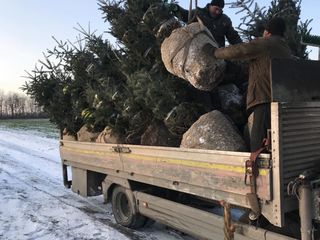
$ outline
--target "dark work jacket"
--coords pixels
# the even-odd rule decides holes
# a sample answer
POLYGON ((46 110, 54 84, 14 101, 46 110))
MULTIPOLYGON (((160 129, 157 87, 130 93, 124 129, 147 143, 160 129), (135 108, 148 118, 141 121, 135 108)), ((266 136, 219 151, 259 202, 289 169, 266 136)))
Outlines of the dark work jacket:
POLYGON ((292 58, 291 52, 287 44, 283 38, 279 36, 271 36, 268 38, 258 38, 248 43, 243 43, 223 48, 216 49, 214 53, 215 57, 219 59, 224 59, 229 60, 233 59, 244 60, 250 60, 249 65, 249 76, 247 98, 247 109, 249 112, 251 108, 257 105, 271 102, 270 70, 270 60, 274 58, 292 58))
MULTIPOLYGON (((203 21, 204 25, 208 28, 219 45, 220 47, 224 47, 225 45, 225 36, 230 44, 234 44, 241 43, 242 41, 239 35, 235 30, 232 25, 232 23, 229 17, 223 13, 219 16, 215 18, 210 15, 208 8, 208 4, 205 8, 197 8, 197 14, 199 18, 203 21)), ((188 22, 188 17, 189 11, 186 10, 180 7, 179 6, 179 10, 176 12, 176 16, 185 22, 188 22)), ((194 15, 194 11, 192 12, 193 14, 191 15, 194 15)))

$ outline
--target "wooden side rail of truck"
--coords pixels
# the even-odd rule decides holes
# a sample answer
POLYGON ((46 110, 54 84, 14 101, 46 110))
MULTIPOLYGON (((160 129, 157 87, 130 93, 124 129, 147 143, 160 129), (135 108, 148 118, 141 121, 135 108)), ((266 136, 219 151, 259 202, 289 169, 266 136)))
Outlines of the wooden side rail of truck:
MULTIPOLYGON (((247 194, 251 192, 251 187, 243 183, 247 170, 245 164, 250 157, 250 153, 162 147, 89 143, 70 141, 61 141, 60 151, 65 185, 83 196, 104 195, 106 201, 111 201, 115 220, 124 226, 136 228, 144 224, 147 217, 173 227, 201 239, 223 239, 225 223, 223 217, 204 209, 199 203, 215 204, 223 200, 232 206, 244 209, 252 209, 247 194), (68 178, 67 166, 71 166, 72 174, 72 182, 68 178)), ((237 222, 234 235, 236 239, 292 239, 281 231, 291 213, 298 212, 297 223, 301 222, 301 239, 311 239, 317 222, 320 218, 319 209, 320 194, 318 168, 320 156, 320 63, 315 61, 273 60, 271 66, 272 105, 271 110, 270 153, 260 154, 257 162, 259 174, 255 181, 261 214, 273 225, 272 231, 237 222), (299 201, 295 195, 299 195, 299 201)))

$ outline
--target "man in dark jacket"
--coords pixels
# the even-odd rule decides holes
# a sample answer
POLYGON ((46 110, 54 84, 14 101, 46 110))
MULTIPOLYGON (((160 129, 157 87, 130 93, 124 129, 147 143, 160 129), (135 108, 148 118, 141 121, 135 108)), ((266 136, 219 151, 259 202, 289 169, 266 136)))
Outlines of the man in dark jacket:
MULTIPOLYGON (((234 44, 241 43, 242 41, 237 31, 233 28, 232 23, 230 19, 227 15, 223 14, 223 9, 225 4, 223 0, 212 0, 211 3, 208 3, 205 8, 197 8, 196 12, 198 17, 202 20, 204 24, 210 31, 220 47, 225 47, 225 36, 230 44, 234 44)), ((174 4, 172 8, 174 14, 184 22, 188 22, 188 16, 190 12, 175 4, 174 4)), ((191 14, 194 15, 194 12, 191 14)))
POLYGON ((249 65, 249 77, 247 97, 247 109, 249 116, 248 122, 250 139, 251 152, 257 151, 261 146, 263 140, 266 136, 271 124, 270 115, 271 92, 270 79, 270 60, 274 58, 291 58, 291 52, 283 37, 286 28, 285 21, 281 18, 273 18, 266 24, 263 36, 248 43, 243 43, 227 47, 214 50, 214 57, 221 59, 245 59, 250 60, 249 65))

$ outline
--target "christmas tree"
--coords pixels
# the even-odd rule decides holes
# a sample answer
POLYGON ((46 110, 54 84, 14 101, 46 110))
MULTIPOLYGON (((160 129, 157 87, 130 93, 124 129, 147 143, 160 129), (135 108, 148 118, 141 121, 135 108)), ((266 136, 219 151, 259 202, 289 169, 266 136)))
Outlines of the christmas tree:
POLYGON ((287 30, 285 36, 289 46, 291 49, 293 54, 296 56, 304 59, 308 57, 308 53, 305 45, 301 44, 301 40, 302 36, 309 34, 311 29, 308 27, 311 21, 312 20, 307 20, 304 22, 299 22, 301 11, 301 0, 272 0, 269 7, 262 7, 257 4, 255 0, 240 0, 230 3, 231 8, 237 8, 239 9, 238 13, 242 13, 246 14, 242 18, 242 22, 239 27, 239 29, 242 34, 243 38, 250 40, 253 37, 263 36, 262 35, 264 29, 263 27, 266 22, 273 17, 281 17, 285 19, 287 26, 287 30))
POLYGON ((81 29, 82 33, 75 44, 68 41, 64 42, 55 40, 58 45, 52 50, 48 50, 44 56, 44 60, 39 60, 40 67, 36 66, 33 71, 28 73, 27 77, 31 80, 26 82, 22 89, 34 98, 49 116, 51 121, 57 124, 61 132, 64 128, 69 134, 76 134, 84 123, 88 124, 94 131, 99 131, 105 127, 109 123, 120 131, 122 130, 121 121, 117 118, 122 109, 119 102, 113 101, 116 93, 124 91, 124 76, 119 72, 115 55, 115 51, 107 41, 102 40, 101 36, 96 36, 81 29))
MULTIPOLYGON (((134 1, 100 1, 100 8, 106 21, 108 21, 111 25, 110 33, 118 39, 118 43, 125 57, 121 61, 121 71, 126 77, 127 85, 134 99, 136 105, 133 110, 133 120, 137 114, 146 116, 150 119, 149 123, 155 120, 163 121, 173 109, 180 109, 196 118, 200 116, 206 108, 210 111, 211 107, 201 100, 207 93, 198 91, 185 82, 167 72, 162 63, 160 52, 160 47, 164 36, 159 37, 157 33, 162 24, 169 19, 173 17, 166 7, 167 1, 155 0, 151 1, 143 0, 136 0, 134 1), (193 108, 177 108, 180 104, 191 104, 193 108)), ((130 120, 129 127, 129 131, 138 132, 142 132, 148 127, 148 123, 144 121, 144 127, 140 123, 139 127, 130 120)), ((182 125, 183 128, 190 127, 191 123, 184 123, 180 122, 171 123, 169 127, 174 135, 181 137, 181 133, 179 134, 173 130, 173 125, 182 125)))
MULTIPOLYGON (((244 64, 228 64, 225 79, 220 85, 233 84, 238 86, 223 86, 219 89, 212 92, 199 91, 185 81, 174 76, 166 70, 161 60, 160 47, 165 37, 169 36, 173 29, 181 26, 180 22, 173 16, 168 7, 168 2, 164 0, 116 0, 110 1, 100 0, 99 3, 103 18, 111 24, 110 32, 117 40, 117 47, 113 46, 101 36, 79 27, 80 34, 75 43, 56 41, 57 45, 53 50, 48 50, 40 63, 40 67, 36 66, 28 75, 29 81, 24 85, 23 89, 34 98, 60 129, 75 135, 83 125, 87 125, 90 131, 99 132, 106 127, 123 137, 125 143, 140 144, 143 135, 143 142, 148 142, 148 136, 155 143, 165 145, 178 146, 182 136, 188 129, 202 114, 217 109, 229 115, 241 131, 245 124, 244 110, 246 106, 237 104, 236 109, 228 109, 225 103, 229 93, 234 92, 239 95, 245 93, 246 69, 244 64), (150 135, 153 131, 161 136, 150 135)), ((288 31, 286 36, 293 51, 299 57, 307 57, 306 47, 300 44, 300 36, 309 32, 308 27, 309 21, 302 23, 298 22, 300 14, 300 1, 292 0, 273 0, 269 8, 261 8, 251 0, 238 0, 230 5, 247 14, 242 19, 240 30, 244 38, 250 39, 254 36, 261 36, 262 32, 261 26, 270 18, 276 15, 284 17, 288 24, 288 31)))

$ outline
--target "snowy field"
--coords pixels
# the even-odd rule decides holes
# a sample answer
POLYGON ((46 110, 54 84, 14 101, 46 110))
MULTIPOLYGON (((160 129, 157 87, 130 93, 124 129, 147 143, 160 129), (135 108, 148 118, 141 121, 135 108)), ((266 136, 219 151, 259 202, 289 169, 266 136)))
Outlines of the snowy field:
POLYGON ((83 198, 74 193, 69 189, 65 189, 62 182, 61 166, 58 148, 58 131, 46 120, 34 120, 6 121, 0 120, 0 239, 29 239, 61 239, 65 240, 72 239, 102 239, 107 240, 111 239, 120 240, 130 239, 163 240, 192 239, 192 238, 158 224, 136 231, 124 228, 116 224, 113 218, 110 205, 104 205, 102 196, 91 198, 83 198))

